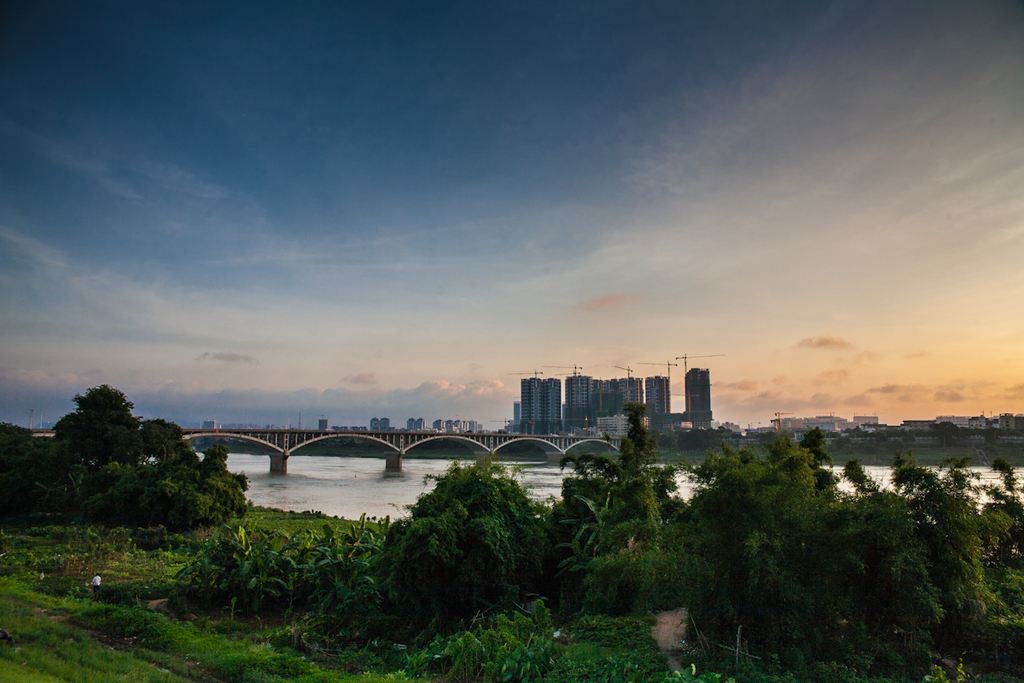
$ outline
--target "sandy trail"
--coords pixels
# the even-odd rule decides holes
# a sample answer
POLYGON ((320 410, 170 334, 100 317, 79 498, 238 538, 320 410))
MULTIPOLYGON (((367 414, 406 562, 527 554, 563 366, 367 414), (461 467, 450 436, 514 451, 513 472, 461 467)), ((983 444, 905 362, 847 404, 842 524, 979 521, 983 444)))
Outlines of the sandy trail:
POLYGON ((687 611, 683 609, 671 610, 656 614, 656 622, 652 629, 652 636, 665 656, 671 669, 675 671, 683 669, 678 656, 681 652, 681 641, 685 638, 686 630, 687 611))

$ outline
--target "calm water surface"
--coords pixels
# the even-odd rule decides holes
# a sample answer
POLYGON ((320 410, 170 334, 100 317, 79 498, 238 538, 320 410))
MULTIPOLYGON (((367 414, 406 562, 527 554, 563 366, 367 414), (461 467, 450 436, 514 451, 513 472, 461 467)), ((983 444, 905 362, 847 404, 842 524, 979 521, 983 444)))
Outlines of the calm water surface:
MULTIPOLYGON (((384 458, 329 456, 292 456, 288 462, 288 475, 270 475, 268 456, 232 452, 228 459, 228 469, 247 474, 250 484, 247 496, 256 505, 296 511, 318 510, 327 514, 356 519, 364 512, 369 516, 404 516, 408 507, 423 493, 431 489, 434 484, 426 476, 442 474, 452 460, 443 458, 405 458, 402 473, 386 473, 384 458)), ((540 500, 560 496, 562 475, 557 465, 539 461, 502 462, 517 468, 523 482, 533 496, 540 500)), ((888 484, 889 468, 880 466, 867 466, 866 471, 884 486, 888 484)), ((683 474, 678 476, 679 492, 685 499, 692 495, 693 487, 683 474)), ((996 480, 990 469, 974 468, 986 483, 996 480)))

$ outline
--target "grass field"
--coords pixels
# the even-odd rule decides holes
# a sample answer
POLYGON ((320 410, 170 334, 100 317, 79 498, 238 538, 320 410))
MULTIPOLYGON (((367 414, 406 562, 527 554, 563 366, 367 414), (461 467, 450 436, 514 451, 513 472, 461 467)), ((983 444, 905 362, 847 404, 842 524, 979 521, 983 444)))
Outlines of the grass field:
MULTIPOLYGON (((409 680, 403 673, 355 672, 352 661, 316 661, 282 644, 289 641, 284 615, 242 621, 221 610, 176 618, 148 606, 172 593, 174 576, 187 561, 193 546, 208 533, 162 536, 159 548, 146 549, 151 532, 70 524, 47 518, 6 521, 0 529, 0 625, 15 637, 16 646, 0 645, 0 681, 359 681, 363 682, 409 680), (86 584, 93 573, 100 573, 104 580, 99 601, 91 597, 86 584)), ((290 534, 327 525, 346 528, 353 522, 310 513, 290 513, 256 508, 248 513, 244 521, 290 534)))
MULTIPOLYGON (((0 528, 0 625, 15 637, 16 646, 0 645, 0 681, 233 681, 249 683, 285 681, 361 682, 418 680, 405 674, 405 647, 387 643, 373 643, 330 654, 315 654, 294 649, 292 623, 302 615, 279 612, 244 618, 227 610, 169 609, 165 599, 174 593, 174 577, 209 530, 182 535, 77 524, 53 518, 4 519, 0 528), (98 600, 87 589, 88 579, 98 571, 104 580, 98 600)), ((633 618, 594 617, 560 626, 579 635, 560 651, 559 680, 585 681, 608 668, 610 660, 631 669, 635 681, 664 670, 664 661, 651 637, 649 621, 633 618)), ((354 522, 317 514, 254 509, 232 524, 243 522, 292 534, 328 525, 341 530, 354 522)))

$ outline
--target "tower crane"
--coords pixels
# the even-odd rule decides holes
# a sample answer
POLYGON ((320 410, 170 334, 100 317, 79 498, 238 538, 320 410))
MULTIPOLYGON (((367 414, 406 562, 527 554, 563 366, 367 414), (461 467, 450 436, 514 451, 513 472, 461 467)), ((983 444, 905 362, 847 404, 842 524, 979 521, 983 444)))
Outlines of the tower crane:
MULTIPOLYGON (((674 363, 670 361, 665 361, 666 373, 666 377, 668 385, 668 397, 666 395, 662 410, 663 408, 666 413, 671 413, 671 367, 678 367, 678 363, 674 363)), ((643 362, 638 364, 645 365, 661 365, 662 363, 643 362)), ((653 400, 648 396, 647 401, 653 400)))
POLYGON ((782 417, 784 415, 791 415, 794 413, 781 411, 776 411, 774 414, 775 418, 771 421, 776 425, 776 431, 781 431, 782 417))
POLYGON ((716 354, 694 355, 688 355, 684 353, 683 355, 676 357, 675 356, 675 360, 684 360, 684 375, 688 370, 688 359, 719 357, 724 357, 726 354, 716 354))
POLYGON ((632 378, 632 370, 630 367, 616 366, 612 366, 615 368, 627 371, 627 378, 630 379, 632 378))
POLYGON ((524 376, 529 375, 533 375, 535 379, 541 374, 546 374, 542 371, 534 370, 533 371, 521 372, 513 372, 508 374, 515 375, 524 376))
POLYGON ((573 376, 578 376, 584 368, 581 366, 574 365, 572 366, 564 366, 546 365, 541 367, 556 369, 571 369, 573 372, 573 376))
POLYGON ((666 375, 670 381, 671 375, 671 367, 678 367, 678 363, 674 363, 670 361, 663 362, 665 363, 657 362, 649 362, 637 363, 643 365, 665 365, 666 369, 666 375))

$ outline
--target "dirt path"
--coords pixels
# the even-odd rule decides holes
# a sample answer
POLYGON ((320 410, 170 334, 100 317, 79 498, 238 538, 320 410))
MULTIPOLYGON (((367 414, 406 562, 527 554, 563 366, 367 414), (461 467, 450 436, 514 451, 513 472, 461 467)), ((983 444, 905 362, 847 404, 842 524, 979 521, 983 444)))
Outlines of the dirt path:
POLYGON ((678 657, 681 651, 680 644, 686 635, 686 627, 687 611, 681 608, 676 610, 661 612, 656 615, 656 622, 652 629, 652 636, 667 659, 670 669, 674 671, 681 670, 682 665, 678 657))

